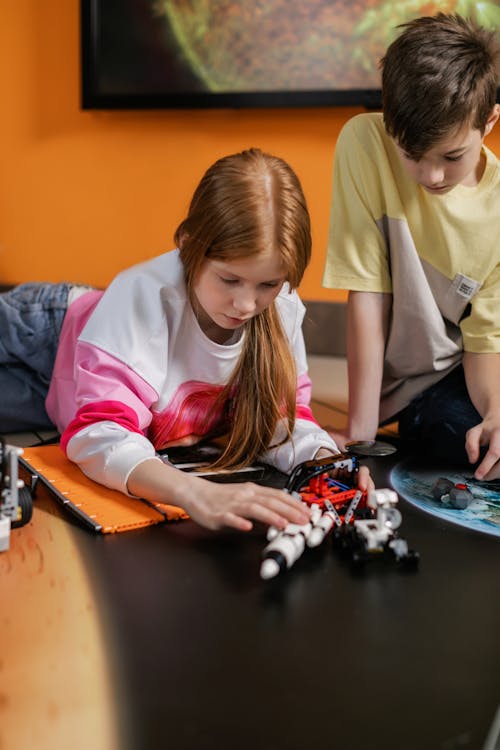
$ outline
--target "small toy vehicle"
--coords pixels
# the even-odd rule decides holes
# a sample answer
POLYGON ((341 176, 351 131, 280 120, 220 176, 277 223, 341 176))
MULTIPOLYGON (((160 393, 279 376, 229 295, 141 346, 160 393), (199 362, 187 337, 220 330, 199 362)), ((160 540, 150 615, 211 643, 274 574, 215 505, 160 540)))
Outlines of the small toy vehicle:
POLYGON ((0 551, 6 551, 9 547, 11 528, 17 528, 29 522, 32 516, 32 498, 30 490, 18 476, 18 458, 23 452, 21 448, 7 445, 4 439, 0 437, 0 551))
POLYGON ((268 530, 268 545, 264 548, 260 575, 264 579, 272 578, 290 568, 308 547, 318 547, 331 532, 335 547, 350 556, 353 563, 359 564, 380 553, 401 564, 415 566, 419 560, 419 554, 409 549, 405 540, 397 536, 396 530, 401 522, 401 514, 396 507, 398 496, 392 489, 373 490, 368 493, 357 488, 358 461, 353 455, 340 454, 328 458, 304 462, 296 467, 290 476, 285 489, 311 507, 310 521, 302 526, 291 524, 281 531, 272 526, 268 530))
POLYGON ((454 509, 464 510, 473 502, 474 496, 465 483, 458 483, 454 484, 451 480, 441 477, 435 483, 432 489, 433 498, 454 509))
POLYGON ((331 457, 303 462, 295 467, 288 480, 285 490, 311 507, 311 521, 303 525, 290 524, 281 531, 274 527, 269 527, 267 537, 268 543, 264 550, 260 573, 263 579, 272 578, 290 568, 303 553, 306 547, 316 547, 321 544, 334 525, 341 525, 347 522, 366 495, 354 487, 359 466, 355 457, 345 454, 338 454, 331 457), (329 476, 329 474, 347 481, 348 485, 329 476))

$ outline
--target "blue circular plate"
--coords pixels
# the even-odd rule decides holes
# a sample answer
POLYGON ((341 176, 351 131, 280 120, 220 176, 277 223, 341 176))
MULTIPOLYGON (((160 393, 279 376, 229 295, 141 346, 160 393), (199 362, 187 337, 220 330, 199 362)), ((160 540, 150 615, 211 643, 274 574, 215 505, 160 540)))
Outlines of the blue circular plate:
POLYGON ((408 459, 397 464, 391 472, 391 484, 398 494, 413 505, 446 521, 489 534, 500 536, 500 479, 487 482, 476 480, 471 473, 455 468, 429 468, 416 460, 408 459), (433 485, 440 477, 447 478, 455 484, 465 483, 474 496, 473 502, 464 510, 452 509, 433 497, 432 490, 433 485))

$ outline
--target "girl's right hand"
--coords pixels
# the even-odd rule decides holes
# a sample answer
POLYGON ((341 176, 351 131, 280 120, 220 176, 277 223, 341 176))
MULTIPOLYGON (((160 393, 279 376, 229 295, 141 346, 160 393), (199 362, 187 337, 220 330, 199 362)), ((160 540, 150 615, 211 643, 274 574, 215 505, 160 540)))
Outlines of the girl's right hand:
POLYGON ((127 485, 128 493, 155 502, 173 504, 183 508, 195 522, 209 529, 215 530, 227 527, 250 532, 255 521, 282 529, 289 523, 304 524, 308 522, 310 515, 309 508, 282 490, 250 483, 220 484, 186 473, 155 458, 140 463, 130 474, 127 485))
POLYGON ((252 483, 220 484, 196 477, 196 490, 190 498, 184 501, 183 506, 192 519, 204 527, 214 530, 230 527, 242 531, 250 531, 255 521, 281 529, 285 528, 288 523, 304 524, 309 521, 310 513, 309 509, 285 491, 252 483))

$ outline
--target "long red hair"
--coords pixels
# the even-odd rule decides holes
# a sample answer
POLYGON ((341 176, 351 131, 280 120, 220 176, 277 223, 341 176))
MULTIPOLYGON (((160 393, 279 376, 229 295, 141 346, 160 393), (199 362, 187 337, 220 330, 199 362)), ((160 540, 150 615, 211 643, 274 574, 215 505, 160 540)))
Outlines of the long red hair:
MULTIPOLYGON (((193 299, 193 287, 206 258, 228 261, 257 255, 264 247, 278 250, 282 258, 290 288, 295 289, 299 284, 310 259, 311 249, 310 220, 304 195, 298 178, 289 165, 279 158, 254 148, 220 159, 207 170, 194 193, 187 216, 174 235, 184 267, 188 291, 193 299)), ((218 402, 224 403, 230 428, 225 449, 215 465, 219 468, 235 468, 252 463, 274 443, 279 444, 289 439, 294 427, 297 377, 294 359, 274 302, 246 324, 243 348, 237 365, 218 402)))

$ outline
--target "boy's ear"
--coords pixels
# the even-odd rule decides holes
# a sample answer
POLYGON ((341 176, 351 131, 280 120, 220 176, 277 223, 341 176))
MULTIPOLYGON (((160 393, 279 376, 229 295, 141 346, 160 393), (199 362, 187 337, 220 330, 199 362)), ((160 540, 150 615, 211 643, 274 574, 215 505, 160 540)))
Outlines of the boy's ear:
POLYGON ((498 120, 500 116, 500 104, 496 103, 486 123, 485 128, 484 136, 488 135, 491 131, 498 120))

